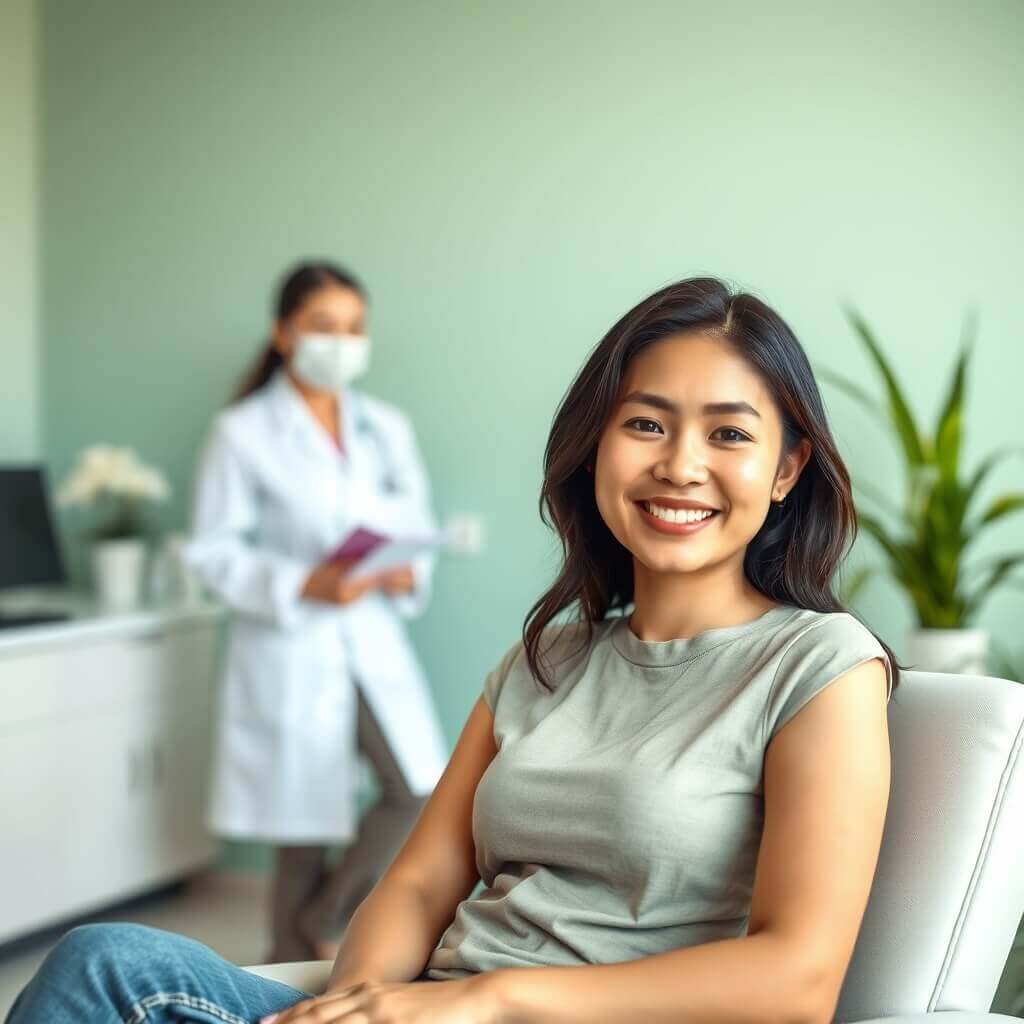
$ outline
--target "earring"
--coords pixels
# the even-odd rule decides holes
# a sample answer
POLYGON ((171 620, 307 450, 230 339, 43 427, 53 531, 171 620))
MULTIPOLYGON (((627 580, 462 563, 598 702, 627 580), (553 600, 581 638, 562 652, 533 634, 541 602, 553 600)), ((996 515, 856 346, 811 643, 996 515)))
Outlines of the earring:
POLYGON ((781 499, 779 499, 772 502, 780 506, 784 505, 786 498, 785 494, 781 499))

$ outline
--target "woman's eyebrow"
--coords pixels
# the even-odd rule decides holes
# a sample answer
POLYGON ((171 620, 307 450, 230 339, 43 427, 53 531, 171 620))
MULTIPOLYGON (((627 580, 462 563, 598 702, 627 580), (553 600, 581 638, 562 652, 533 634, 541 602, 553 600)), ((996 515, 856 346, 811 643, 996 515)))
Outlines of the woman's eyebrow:
MULTIPOLYGON (((678 414, 681 410, 680 405, 665 397, 652 392, 633 391, 623 399, 623 404, 631 403, 642 404, 655 407, 671 413, 678 414)), ((736 414, 749 415, 760 418, 760 413, 745 401, 706 403, 702 408, 703 413, 707 415, 728 414, 736 414)))

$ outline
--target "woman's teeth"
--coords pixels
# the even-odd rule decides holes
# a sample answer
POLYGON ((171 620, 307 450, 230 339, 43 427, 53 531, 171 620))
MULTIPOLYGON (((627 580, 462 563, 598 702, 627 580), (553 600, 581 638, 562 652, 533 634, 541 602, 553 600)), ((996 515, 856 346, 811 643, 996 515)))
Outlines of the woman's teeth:
POLYGON ((643 506, 649 513, 657 518, 674 523, 687 523, 699 521, 707 518, 714 514, 714 510, 705 509, 701 510, 683 509, 673 509, 664 507, 648 502, 642 502, 643 506))

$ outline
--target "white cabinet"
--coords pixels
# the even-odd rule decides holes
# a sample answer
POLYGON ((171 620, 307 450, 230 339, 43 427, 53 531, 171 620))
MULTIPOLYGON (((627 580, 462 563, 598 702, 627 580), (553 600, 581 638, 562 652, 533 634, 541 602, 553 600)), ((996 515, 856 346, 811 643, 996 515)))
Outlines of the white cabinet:
POLYGON ((204 606, 192 609, 93 617, 0 635, 0 942, 183 876, 217 859, 218 845, 203 827, 211 734, 218 609, 204 606))

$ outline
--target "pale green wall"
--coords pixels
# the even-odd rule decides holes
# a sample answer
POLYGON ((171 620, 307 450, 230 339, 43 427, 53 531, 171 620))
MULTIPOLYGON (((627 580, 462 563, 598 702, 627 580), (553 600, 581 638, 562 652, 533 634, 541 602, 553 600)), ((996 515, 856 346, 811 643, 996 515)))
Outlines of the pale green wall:
POLYGON ((37 249, 38 227, 37 90, 37 6, 35 0, 1 0, 0 7, 0 200, 0 366, 0 461, 19 462, 40 456, 38 373, 39 342, 37 249))
MULTIPOLYGON (((627 306, 669 280, 696 273, 720 274, 759 292, 789 319, 813 359, 875 383, 840 314, 839 299, 853 298, 879 329, 920 410, 933 417, 953 357, 961 312, 970 300, 982 308, 982 337, 970 389, 968 459, 1018 436, 1024 314, 1020 298, 1024 213, 1020 199, 1024 89, 1018 59, 1024 9, 1018 2, 865 4, 532 3, 138 2, 45 2, 45 423, 49 457, 62 473, 80 446, 98 439, 131 443, 170 471, 179 497, 164 521, 180 526, 196 444, 264 333, 272 281, 294 257, 326 254, 352 265, 372 288, 376 358, 365 387, 410 411, 430 465, 440 512, 475 511, 485 517, 491 544, 483 558, 442 566, 430 612, 412 626, 452 740, 488 670, 517 635, 524 615, 554 570, 556 548, 535 513, 542 452, 554 407, 589 349, 627 306)), ((895 490, 899 463, 885 433, 828 390, 835 430, 853 471, 895 490)), ((894 587, 879 583, 858 609, 900 652, 910 609, 894 587)), ((1020 596, 1003 595, 991 603, 982 622, 1010 639, 1019 634, 1020 596)), ((1023 547, 1021 522, 1009 522, 978 551, 1023 547)), ((993 490, 1020 484, 1021 464, 993 478, 993 490)), ((856 556, 878 557, 865 537, 856 556)))

